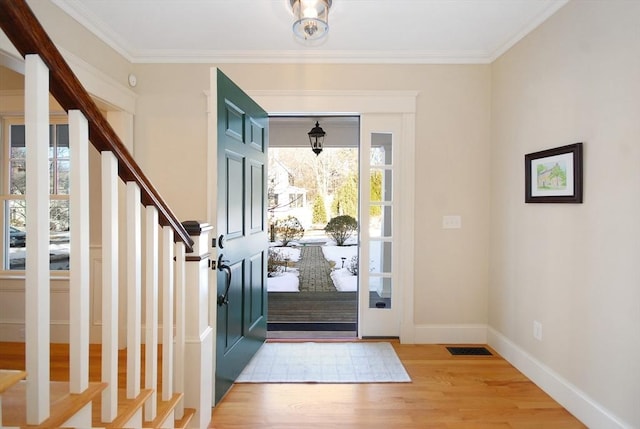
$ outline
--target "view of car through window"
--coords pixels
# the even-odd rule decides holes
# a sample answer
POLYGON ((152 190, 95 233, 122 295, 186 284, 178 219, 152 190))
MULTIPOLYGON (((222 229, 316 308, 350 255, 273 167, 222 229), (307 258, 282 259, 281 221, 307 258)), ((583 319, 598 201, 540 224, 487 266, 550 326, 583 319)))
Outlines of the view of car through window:
POLYGON ((25 247, 26 243, 26 233, 12 226, 10 228, 10 247, 25 247))

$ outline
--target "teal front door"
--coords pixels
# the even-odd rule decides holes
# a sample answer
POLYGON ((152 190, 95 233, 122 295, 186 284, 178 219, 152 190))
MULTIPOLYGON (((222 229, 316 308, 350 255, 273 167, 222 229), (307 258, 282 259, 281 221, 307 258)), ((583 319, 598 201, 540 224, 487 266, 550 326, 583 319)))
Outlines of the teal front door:
POLYGON ((218 69, 217 74, 217 174, 218 184, 216 237, 218 249, 217 274, 217 329, 215 403, 219 402, 244 368, 266 339, 267 315, 267 280, 266 268, 268 253, 268 238, 266 228, 266 194, 268 130, 268 118, 266 112, 218 69))

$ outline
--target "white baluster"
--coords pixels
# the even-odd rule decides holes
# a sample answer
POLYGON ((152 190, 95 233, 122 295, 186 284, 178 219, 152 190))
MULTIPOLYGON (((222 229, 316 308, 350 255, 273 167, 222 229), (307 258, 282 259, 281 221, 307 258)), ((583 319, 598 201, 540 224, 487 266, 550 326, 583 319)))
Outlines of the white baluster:
POLYGON ((102 421, 111 422, 117 415, 118 395, 118 261, 118 161, 112 152, 104 151, 102 155, 102 291, 102 382, 109 384, 102 394, 102 421))
POLYGON ((146 265, 145 310, 145 388, 154 390, 151 396, 146 402, 144 415, 147 422, 155 419, 157 406, 156 402, 157 394, 158 322, 158 230, 158 210, 153 206, 146 206, 146 254, 145 261, 146 265))
POLYGON ((174 251, 173 230, 169 225, 162 228, 163 234, 163 256, 162 260, 163 266, 163 338, 162 347, 163 351, 162 356, 162 400, 166 401, 170 400, 173 394, 173 344, 174 304, 174 251))
POLYGON ((27 220, 25 291, 26 308, 25 315, 25 323, 27 386, 27 424, 38 424, 48 418, 50 413, 49 394, 50 369, 49 365, 50 313, 49 229, 49 177, 48 154, 49 128, 49 71, 38 55, 27 55, 25 61, 25 114, 26 136, 26 164, 29 171, 26 180, 26 200, 27 220))
MULTIPOLYGON (((176 392, 184 393, 185 389, 184 382, 185 378, 184 374, 185 368, 184 360, 185 352, 185 262, 186 257, 185 244, 179 241, 175 246, 176 261, 175 266, 175 330, 174 373, 174 388, 176 392)), ((181 419, 184 414, 184 399, 176 406, 175 413, 176 419, 181 419)))
POLYGON ((89 157, 88 122, 82 113, 77 110, 71 110, 68 114, 69 120, 70 170, 70 278, 69 282, 70 298, 70 393, 81 393, 88 388, 89 380, 89 353, 90 267, 89 252, 90 248, 89 237, 90 220, 89 216, 89 157))
POLYGON ((127 383, 127 399, 134 399, 140 394, 141 374, 141 340, 142 294, 141 271, 142 261, 141 238, 142 234, 141 219, 141 195, 139 186, 134 182, 127 182, 127 264, 127 383))

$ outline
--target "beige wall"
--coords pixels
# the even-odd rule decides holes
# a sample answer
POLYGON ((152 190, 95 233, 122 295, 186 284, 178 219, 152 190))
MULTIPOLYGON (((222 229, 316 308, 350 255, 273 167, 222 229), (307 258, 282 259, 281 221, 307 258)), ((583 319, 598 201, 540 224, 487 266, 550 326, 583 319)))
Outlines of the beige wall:
MULTIPOLYGON (((415 320, 416 325, 486 324, 487 320, 489 209, 489 137, 490 67, 486 65, 415 66, 381 65, 219 65, 220 69, 245 90, 419 90, 416 114, 416 221, 415 320), (461 214, 463 225, 461 230, 442 230, 442 215, 461 214)), ((138 85, 138 110, 136 116, 136 157, 180 218, 206 219, 206 99, 209 65, 137 65, 138 85)))
POLYGON ((124 85, 126 85, 128 75, 132 67, 128 61, 87 30, 71 17, 55 6, 51 0, 27 0, 28 4, 57 47, 63 49, 80 58, 124 85))
POLYGON ((633 428, 640 426, 640 176, 640 1, 573 1, 496 62, 492 66, 491 225, 491 258, 489 308, 489 325, 633 428), (524 154, 575 142, 584 142, 584 175, 585 195, 583 204, 524 204, 524 154), (543 324, 543 340, 538 342, 532 336, 534 319, 543 324))
MULTIPOLYGON (((489 163, 490 65, 276 65, 225 64, 217 66, 245 90, 410 90, 419 92, 416 111, 416 220, 416 280, 414 301, 416 325, 432 326, 485 325, 487 320, 489 202, 489 163), (458 230, 442 230, 442 215, 462 215, 463 228, 458 230)), ((56 43, 123 85, 129 72, 137 73, 138 85, 133 89, 137 95, 134 125, 134 156, 179 218, 206 220, 207 98, 210 64, 130 64, 47 1, 31 0, 30 5, 56 43)))
MULTIPOLYGON (((545 375, 557 378, 593 407, 623 425, 640 428, 640 265, 637 261, 640 248, 640 181, 638 177, 640 154, 640 2, 615 0, 572 1, 492 65, 219 65, 220 69, 246 90, 419 90, 416 113, 415 290, 415 326, 489 325, 492 332, 538 364, 545 375), (585 203, 578 205, 524 204, 523 157, 527 153, 579 141, 585 143, 585 203), (442 215, 462 215, 462 230, 442 230, 442 215), (543 341, 533 339, 533 320, 543 323, 543 341)), ((55 41, 124 85, 132 69, 138 76, 134 155, 181 220, 206 218, 206 95, 210 65, 132 65, 60 13, 49 1, 29 0, 55 41)))

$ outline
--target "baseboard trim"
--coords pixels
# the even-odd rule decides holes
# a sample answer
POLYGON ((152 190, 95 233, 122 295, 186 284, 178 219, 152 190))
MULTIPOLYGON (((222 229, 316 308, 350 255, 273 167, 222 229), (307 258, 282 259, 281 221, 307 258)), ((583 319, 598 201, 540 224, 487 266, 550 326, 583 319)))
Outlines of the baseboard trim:
POLYGON ((584 392, 547 366, 533 357, 523 349, 496 330, 488 326, 487 330, 488 344, 504 358, 565 408, 588 427, 603 429, 633 429, 632 425, 618 418, 611 412, 591 398, 584 392))
POLYGON ((456 324, 444 325, 416 325, 414 328, 414 341, 418 344, 486 344, 487 340, 487 325, 483 324, 456 324))

